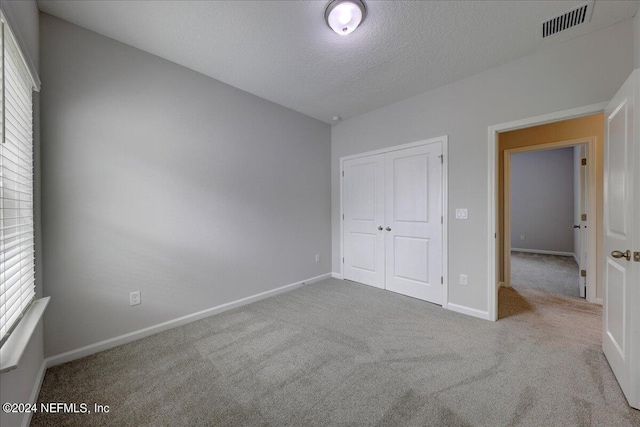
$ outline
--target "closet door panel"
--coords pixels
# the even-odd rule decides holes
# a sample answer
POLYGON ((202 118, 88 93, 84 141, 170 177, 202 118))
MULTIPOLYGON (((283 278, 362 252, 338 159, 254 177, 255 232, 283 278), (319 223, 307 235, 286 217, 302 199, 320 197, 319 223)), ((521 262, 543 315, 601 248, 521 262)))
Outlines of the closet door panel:
POLYGON ((344 247, 344 278, 384 289, 384 270, 385 266, 384 255, 384 231, 379 229, 384 223, 384 155, 377 155, 344 161, 343 166, 344 175, 343 179, 344 247))
POLYGON ((385 155, 385 283, 386 289, 438 304, 442 304, 442 228, 441 217, 442 183, 441 144, 430 144, 424 146, 391 152, 385 155))

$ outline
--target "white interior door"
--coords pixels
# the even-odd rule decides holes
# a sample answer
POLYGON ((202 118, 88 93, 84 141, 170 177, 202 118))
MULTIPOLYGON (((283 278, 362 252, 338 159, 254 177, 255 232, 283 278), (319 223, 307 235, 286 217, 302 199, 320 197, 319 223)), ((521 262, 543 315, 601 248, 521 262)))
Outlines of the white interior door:
POLYGON ((343 272, 344 278, 384 289, 384 241, 385 237, 383 229, 384 219, 384 154, 380 154, 344 161, 343 166, 344 175, 343 179, 344 249, 344 265, 343 272))
POLYGON ((406 295, 442 305, 442 201, 442 166, 441 162, 442 144, 436 143, 387 153, 385 157, 385 217, 386 289, 406 295))
POLYGON ((636 181, 634 189, 634 156, 640 142, 638 134, 638 118, 637 101, 639 86, 640 70, 636 70, 619 91, 605 110, 605 166, 604 201, 604 267, 603 351, 623 391, 631 406, 640 408, 640 330, 640 284, 639 263, 633 260, 633 251, 640 251, 639 246, 637 216, 634 221, 634 199, 639 197, 640 190, 636 181))
MULTIPOLYGON (((578 222, 576 223, 580 225, 579 234, 580 234, 579 259, 579 273, 580 295, 582 298, 586 298, 586 277, 581 276, 581 271, 587 271, 588 262, 587 258, 588 254, 588 243, 587 220, 583 220, 588 210, 588 190, 587 165, 580 164, 579 196, 580 194, 578 222)), ((579 147, 580 153, 580 159, 587 159, 587 148, 584 144, 579 147)))

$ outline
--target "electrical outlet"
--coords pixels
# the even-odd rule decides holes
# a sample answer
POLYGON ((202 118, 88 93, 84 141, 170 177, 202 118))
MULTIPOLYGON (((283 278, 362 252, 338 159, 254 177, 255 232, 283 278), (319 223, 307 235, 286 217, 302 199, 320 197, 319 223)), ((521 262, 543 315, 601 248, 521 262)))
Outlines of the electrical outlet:
POLYGON ((462 274, 460 276, 460 285, 468 286, 468 275, 462 274))
POLYGON ((130 306, 138 305, 141 304, 141 295, 140 291, 135 291, 130 293, 130 306))
POLYGON ((525 240, 525 235, 520 235, 520 240, 523 241, 525 240))
POLYGON ((315 261, 316 263, 320 262, 320 254, 316 254, 315 257, 315 261))

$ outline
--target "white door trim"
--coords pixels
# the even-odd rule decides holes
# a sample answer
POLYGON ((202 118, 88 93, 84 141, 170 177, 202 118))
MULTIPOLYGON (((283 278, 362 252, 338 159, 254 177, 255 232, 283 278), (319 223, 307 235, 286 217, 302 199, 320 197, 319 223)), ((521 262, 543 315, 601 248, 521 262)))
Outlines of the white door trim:
MULTIPOLYGON (((504 150, 504 223, 503 250, 505 276, 503 286, 510 286, 511 217, 508 207, 511 205, 510 183, 511 155, 517 153, 540 151, 557 148, 570 147, 583 144, 587 146, 587 184, 588 198, 587 215, 588 221, 591 226, 587 228, 588 255, 587 270, 587 290, 586 301, 596 303, 597 259, 596 239, 597 235, 596 219, 596 178, 595 161, 596 155, 595 136, 570 140, 554 142, 504 150)), ((544 251, 537 251, 544 254, 544 251)))
POLYGON ((497 176, 498 154, 498 133, 513 130, 570 119, 603 112, 608 102, 604 102, 581 107, 575 108, 494 125, 488 127, 488 217, 487 238, 488 246, 487 250, 488 284, 487 295, 489 320, 497 321, 497 304, 499 284, 498 280, 498 258, 496 241, 498 228, 497 220, 498 184, 497 176))
POLYGON ((343 216, 344 212, 343 207, 343 174, 344 170, 343 165, 345 161, 379 154, 383 154, 408 148, 418 147, 435 143, 441 143, 443 159, 442 168, 442 214, 443 218, 442 243, 442 266, 443 270, 442 307, 448 309, 448 135, 442 136, 409 143, 347 156, 340 157, 339 173, 340 187, 340 260, 340 276, 344 278, 344 225, 343 216))

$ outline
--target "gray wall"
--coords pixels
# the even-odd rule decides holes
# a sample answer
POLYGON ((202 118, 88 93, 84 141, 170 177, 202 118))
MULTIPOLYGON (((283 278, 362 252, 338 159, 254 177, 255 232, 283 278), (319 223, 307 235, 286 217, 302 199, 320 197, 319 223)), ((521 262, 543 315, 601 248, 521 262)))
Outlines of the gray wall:
MULTIPOLYGON (((0 375, 0 394, 2 402, 26 402, 30 401, 32 391, 37 380, 43 360, 43 329, 42 320, 34 332, 17 369, 0 375)), ((38 9, 35 0, 26 1, 4 1, 0 2, 3 11, 7 14, 22 45, 23 52, 27 55, 38 71, 39 61, 39 42, 38 9)), ((33 118, 34 130, 34 200, 36 259, 36 273, 35 277, 37 297, 41 297, 43 285, 42 265, 42 247, 40 211, 40 157, 39 94, 34 92, 34 114, 33 118)), ((24 418, 22 414, 7 414, 0 411, 0 425, 9 426, 20 425, 24 418)))
POLYGON ((45 317, 45 355, 51 356, 245 297, 330 272, 330 126, 160 58, 50 16, 41 13, 42 74, 43 192, 43 217, 46 294, 53 297, 45 317), (142 290, 142 306, 129 307, 129 292, 142 290), (315 254, 321 254, 321 262, 315 263, 315 254))
POLYGON ((488 146, 487 137, 488 126, 561 110, 610 100, 633 70, 633 20, 626 21, 459 81, 345 121, 332 127, 332 223, 333 271, 340 271, 340 242, 339 157, 449 134, 449 276, 449 302, 483 311, 488 309, 488 284, 487 241, 488 146), (455 208, 469 208, 469 220, 455 220, 455 208), (459 274, 468 274, 468 286, 458 285, 459 274))
POLYGON ((574 158, 573 147, 559 149, 512 154, 511 162, 511 248, 517 248, 570 253, 574 252, 574 234, 572 226, 574 219, 574 158), (525 240, 520 240, 521 235, 525 235, 525 240))

